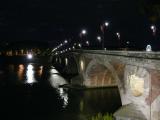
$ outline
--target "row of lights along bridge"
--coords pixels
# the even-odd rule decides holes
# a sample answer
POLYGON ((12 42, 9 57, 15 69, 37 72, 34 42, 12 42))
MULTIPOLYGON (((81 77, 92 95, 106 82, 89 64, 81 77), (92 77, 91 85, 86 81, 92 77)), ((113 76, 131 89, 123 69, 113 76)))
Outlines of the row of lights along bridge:
MULTIPOLYGON (((81 49, 89 48, 90 44, 90 41, 86 39, 83 38, 86 38, 87 34, 88 34, 86 29, 82 29, 79 35, 81 40, 79 41, 81 42, 73 43, 68 47, 67 43, 68 44, 71 43, 67 40, 63 40, 65 41, 62 43, 61 43, 52 50, 52 53, 56 55, 60 54, 73 50, 77 49, 81 49), (85 48, 84 47, 85 45, 85 48)), ((105 29, 106 31, 110 24, 108 23, 110 22, 105 22, 100 26, 101 34, 102 35, 98 35, 96 39, 97 39, 97 41, 101 44, 101 48, 102 50, 106 50, 105 45, 105 29)), ((151 25, 150 28, 152 32, 153 37, 154 36, 156 35, 156 31, 157 29, 155 25, 151 25)), ((121 36, 120 32, 115 32, 115 34, 117 38, 118 42, 121 42, 121 36)), ((151 51, 152 47, 151 49, 151 45, 147 45, 146 47, 146 51, 151 51)), ((130 44, 129 40, 128 42, 127 40, 126 44, 130 44)))

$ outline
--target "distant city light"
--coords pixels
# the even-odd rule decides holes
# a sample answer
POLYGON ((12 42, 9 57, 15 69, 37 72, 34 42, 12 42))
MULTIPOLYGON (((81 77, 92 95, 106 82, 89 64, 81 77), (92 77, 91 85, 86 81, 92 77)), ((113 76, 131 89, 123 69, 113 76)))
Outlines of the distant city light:
POLYGON ((27 57, 28 59, 32 59, 33 57, 33 55, 32 54, 28 54, 27 57))
POLYGON ((128 41, 125 43, 130 44, 130 42, 128 41))

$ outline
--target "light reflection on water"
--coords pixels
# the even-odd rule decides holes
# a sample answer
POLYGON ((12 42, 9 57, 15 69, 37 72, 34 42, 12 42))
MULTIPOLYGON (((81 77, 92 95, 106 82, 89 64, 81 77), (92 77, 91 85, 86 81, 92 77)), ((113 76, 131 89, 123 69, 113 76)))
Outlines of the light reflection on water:
POLYGON ((67 82, 63 77, 59 75, 59 73, 55 68, 51 68, 50 71, 49 81, 51 85, 55 88, 57 88, 61 85, 67 84, 67 82))
POLYGON ((18 67, 18 71, 17 72, 19 80, 23 80, 24 74, 24 69, 25 69, 23 64, 20 64, 18 67))
POLYGON ((63 88, 58 88, 57 90, 60 96, 63 101, 63 107, 62 105, 63 108, 67 107, 68 103, 68 93, 66 91, 65 92, 63 88))
POLYGON ((58 71, 53 67, 51 67, 50 72, 50 74, 49 81, 52 86, 53 87, 57 89, 56 91, 57 91, 60 97, 63 101, 63 106, 61 107, 65 108, 68 104, 68 94, 63 88, 59 88, 60 85, 63 85, 69 83, 61 76, 60 76, 58 71))
POLYGON ((41 78, 43 71, 43 66, 38 67, 41 69, 38 70, 38 74, 41 78))
POLYGON ((37 82, 35 79, 34 74, 34 72, 33 67, 34 69, 33 65, 29 64, 27 67, 26 77, 27 79, 26 78, 26 83, 30 83, 29 84, 37 82))

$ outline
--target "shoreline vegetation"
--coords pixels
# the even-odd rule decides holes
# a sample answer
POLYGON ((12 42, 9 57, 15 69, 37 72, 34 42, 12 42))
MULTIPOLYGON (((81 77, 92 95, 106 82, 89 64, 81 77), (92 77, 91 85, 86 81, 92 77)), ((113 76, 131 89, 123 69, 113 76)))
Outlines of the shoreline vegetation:
POLYGON ((108 113, 107 113, 103 115, 100 113, 99 113, 96 115, 91 117, 89 120, 114 120, 113 115, 108 113))

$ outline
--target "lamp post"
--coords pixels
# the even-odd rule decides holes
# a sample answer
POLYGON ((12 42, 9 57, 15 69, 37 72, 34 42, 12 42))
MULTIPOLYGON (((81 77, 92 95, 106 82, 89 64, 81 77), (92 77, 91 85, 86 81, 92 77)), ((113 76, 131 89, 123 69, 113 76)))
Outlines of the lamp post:
POLYGON ((105 33, 104 35, 105 31, 105 27, 106 29, 109 25, 109 22, 107 22, 103 23, 100 27, 102 32, 102 48, 104 51, 105 38, 105 33))
POLYGON ((116 32, 117 40, 118 38, 119 47, 121 47, 121 43, 120 38, 121 37, 119 32, 116 32))
MULTIPOLYGON (((84 29, 83 28, 80 34, 81 42, 81 48, 83 48, 83 38, 87 33, 88 32, 84 29)), ((84 42, 85 42, 85 41, 84 40, 84 42)))
POLYGON ((151 25, 150 28, 152 31, 153 36, 157 35, 156 34, 156 26, 155 25, 151 25))
POLYGON ((101 36, 97 36, 97 39, 100 44, 101 44, 102 40, 101 36))

